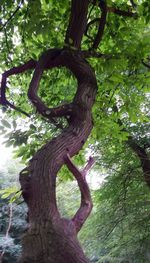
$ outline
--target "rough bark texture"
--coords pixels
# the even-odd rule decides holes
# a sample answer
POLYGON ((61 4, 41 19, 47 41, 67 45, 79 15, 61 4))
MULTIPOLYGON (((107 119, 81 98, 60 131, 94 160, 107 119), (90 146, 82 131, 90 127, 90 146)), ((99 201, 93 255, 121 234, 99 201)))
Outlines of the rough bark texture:
MULTIPOLYGON (((23 238, 23 253, 20 262, 25 263, 25 262, 58 263, 85 263, 89 262, 85 256, 77 240, 78 225, 75 220, 71 219, 70 220, 61 218, 57 209, 56 198, 56 175, 59 170, 66 161, 67 155, 73 156, 79 152, 90 133, 92 128, 92 120, 91 111, 95 98, 97 87, 95 75, 92 70, 89 64, 83 59, 78 51, 74 51, 64 50, 55 58, 62 66, 66 66, 76 76, 78 83, 77 91, 72 104, 72 111, 70 115, 70 119, 68 128, 64 129, 60 135, 49 142, 37 152, 30 162, 28 167, 20 173, 20 180, 24 198, 28 205, 29 211, 29 228, 23 238)), ((81 202, 81 207, 85 206, 87 210, 91 210, 91 202, 81 202)), ((77 221, 83 220, 79 217, 84 217, 80 208, 77 213, 77 221)), ((83 184, 83 193, 87 188, 87 186, 83 184)), ((49 61, 49 67, 51 67, 51 61, 49 61)))

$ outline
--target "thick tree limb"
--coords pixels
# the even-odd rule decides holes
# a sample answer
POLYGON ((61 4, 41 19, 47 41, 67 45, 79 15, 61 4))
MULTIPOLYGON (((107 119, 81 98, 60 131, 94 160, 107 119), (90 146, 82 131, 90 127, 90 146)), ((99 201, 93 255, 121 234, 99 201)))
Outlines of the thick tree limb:
POLYGON ((2 75, 1 85, 0 94, 0 104, 2 104, 4 106, 8 106, 24 114, 29 117, 29 114, 20 109, 8 101, 6 97, 6 90, 7 78, 10 76, 19 74, 27 70, 35 68, 37 62, 34 60, 29 60, 28 62, 24 64, 17 67, 13 67, 13 68, 9 70, 4 72, 2 75))
POLYGON ((68 28, 66 32, 65 43, 66 46, 72 46, 78 49, 79 49, 81 45, 81 41, 86 28, 87 22, 87 16, 88 10, 89 0, 72 0, 71 8, 71 12, 69 24, 68 28))
POLYGON ((80 187, 81 197, 81 203, 80 207, 74 216, 72 220, 74 223, 76 227, 76 231, 79 232, 79 231, 89 215, 92 209, 92 202, 89 188, 85 177, 87 173, 93 164, 94 162, 94 160, 91 156, 85 168, 81 171, 74 165, 70 158, 69 154, 68 153, 65 161, 68 168, 72 173, 76 179, 78 183, 79 189, 80 187))

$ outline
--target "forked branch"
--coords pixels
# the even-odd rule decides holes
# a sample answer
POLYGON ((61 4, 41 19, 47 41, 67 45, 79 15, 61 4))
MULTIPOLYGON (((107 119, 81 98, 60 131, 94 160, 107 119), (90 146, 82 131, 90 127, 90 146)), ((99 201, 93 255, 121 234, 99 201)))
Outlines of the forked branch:
POLYGON ((84 169, 81 171, 74 165, 70 158, 70 157, 68 153, 65 161, 68 168, 74 176, 78 183, 79 188, 81 193, 81 202, 80 207, 72 219, 76 227, 76 231, 79 232, 82 226, 88 217, 92 209, 92 201, 88 184, 87 185, 86 177, 87 173, 94 163, 94 159, 91 157, 90 157, 88 162, 84 169))
MULTIPOLYGON (((104 1, 100 1, 99 6, 101 10, 101 16, 100 18, 96 18, 91 21, 88 23, 85 31, 85 35, 93 42, 92 49, 97 49, 101 41, 103 36, 106 23, 107 13, 114 13, 121 16, 132 17, 137 17, 137 14, 129 11, 120 10, 120 9, 113 7, 108 7, 105 0, 104 1), (95 39, 93 39, 93 37, 88 34, 88 31, 91 26, 96 23, 99 23, 99 25, 97 33, 95 39)), ((96 3, 96 1, 93 1, 93 5, 97 4, 96 3)))

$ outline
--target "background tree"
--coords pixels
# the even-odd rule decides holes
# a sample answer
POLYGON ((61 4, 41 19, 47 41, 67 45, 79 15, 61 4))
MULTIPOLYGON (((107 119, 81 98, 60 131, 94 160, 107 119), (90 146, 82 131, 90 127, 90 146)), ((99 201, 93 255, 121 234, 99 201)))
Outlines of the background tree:
MULTIPOLYGON (((19 155, 25 155, 26 160, 35 151, 34 155, 24 170, 20 174, 20 180, 22 193, 29 210, 29 228, 23 239, 23 252, 20 262, 67 262, 88 262, 76 238, 77 234, 91 211, 92 205, 89 189, 85 177, 87 171, 93 163, 93 159, 89 159, 87 166, 81 171, 73 164, 70 158, 79 152, 91 132, 93 125, 91 110, 94 103, 93 114, 96 121, 89 145, 93 147, 92 142, 108 135, 117 138, 115 142, 126 140, 140 159, 145 179, 149 185, 149 164, 148 151, 139 146, 130 134, 131 122, 146 122, 149 117, 144 115, 147 110, 145 104, 148 99, 147 90, 149 83, 149 51, 147 38, 149 33, 147 25, 149 21, 149 2, 138 3, 123 1, 112 2, 98 1, 64 1, 59 2, 42 0, 27 2, 22 0, 14 10, 14 1, 5 2, 1 4, 2 16, 2 41, 6 41, 2 48, 2 60, 7 62, 9 67, 13 62, 13 67, 2 74, 1 95, 1 103, 5 111, 7 107, 15 109, 16 113, 8 112, 12 116, 17 116, 17 112, 26 116, 32 115, 29 129, 22 132, 14 127, 15 131, 8 137, 13 145, 15 138, 19 136, 18 144, 21 144, 19 155), (57 208, 56 199, 56 176, 63 164, 67 166, 77 181, 81 192, 81 206, 73 218, 68 220, 61 217, 57 208), (9 76, 18 74, 35 68, 32 79, 29 86, 30 74, 21 78, 21 82, 15 78, 11 78, 11 84, 6 80, 9 76), (45 127, 49 125, 51 129, 43 138, 43 142, 55 133, 56 137, 46 143, 40 150, 36 151, 39 146, 45 127), (37 112, 42 116, 36 129, 34 117, 37 112), (27 104, 26 93, 35 108, 36 112, 27 104), (28 61, 23 65, 14 67, 18 63, 24 60, 28 61), (38 87, 42 76, 43 83, 38 94, 38 87), (77 89, 75 94, 74 83, 77 79, 77 89), (52 75, 48 76, 48 69, 51 69, 52 75), (44 125, 42 120, 47 119, 48 123, 44 125), (96 73, 96 77, 90 65, 91 63, 96 73), (50 122, 57 127, 57 132, 52 126, 50 122), (6 47, 9 55, 6 60, 6 47), (91 58, 90 64, 85 59, 91 58), (49 90, 49 83, 54 88, 49 90), (30 141, 30 147, 25 144, 30 141), (65 80, 68 75, 70 80, 65 80), (36 59, 41 52, 40 58, 36 59), (12 85, 17 87, 12 89, 12 85), (25 80, 26 84, 22 87, 25 80), (50 47, 56 48, 46 49, 50 47), (18 92, 21 96, 17 96, 18 92)), ((8 123, 3 119, 3 124, 9 128, 8 123)))

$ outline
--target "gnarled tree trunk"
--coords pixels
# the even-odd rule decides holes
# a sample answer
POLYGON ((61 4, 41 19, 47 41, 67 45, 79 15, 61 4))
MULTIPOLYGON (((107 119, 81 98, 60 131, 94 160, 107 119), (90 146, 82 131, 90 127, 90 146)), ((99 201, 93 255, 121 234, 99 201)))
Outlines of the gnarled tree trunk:
POLYGON ((79 51, 81 40, 87 24, 86 20, 89 1, 78 1, 72 1, 72 7, 70 20, 65 39, 66 46, 62 50, 52 49, 45 52, 37 63, 31 62, 32 66, 36 68, 31 82, 28 94, 29 98, 36 108, 39 113, 48 118, 65 116, 69 117, 69 122, 68 127, 64 129, 60 135, 49 142, 37 152, 30 162, 28 167, 20 173, 20 180, 23 196, 28 206, 29 212, 29 228, 23 238, 23 250, 20 262, 24 263, 26 262, 30 263, 35 262, 40 263, 85 263, 89 262, 84 253, 77 239, 77 234, 92 209, 92 203, 88 186, 86 182, 85 174, 92 163, 91 159, 82 172, 77 169, 71 161, 70 157, 78 153, 91 132, 92 126, 92 118, 91 111, 95 98, 97 87, 95 75, 89 64, 85 60, 82 56, 82 52, 79 51), (72 103, 53 109, 48 109, 37 95, 38 85, 44 69, 48 69, 61 66, 68 68, 75 76, 78 84, 76 93, 72 103), (81 193, 81 205, 75 216, 71 219, 65 219, 61 217, 57 208, 56 199, 56 176, 63 164, 66 164, 77 180, 81 193), (72 50, 68 47, 70 37, 76 50, 72 50))
MULTIPOLYGON (((60 263, 79 263, 88 262, 77 240, 77 234, 89 213, 92 207, 89 190, 83 173, 77 170, 77 169, 72 163, 69 157, 77 154, 83 145, 90 133, 92 128, 92 120, 91 111, 94 101, 97 87, 95 76, 90 66, 81 56, 79 52, 64 50, 55 59, 72 71, 76 77, 78 82, 77 92, 72 103, 69 107, 71 113, 68 128, 64 129, 60 135, 49 142, 37 152, 30 162, 28 167, 20 173, 20 180, 24 198, 28 205, 29 211, 29 228, 23 238, 23 252, 21 262, 25 262, 60 263), (73 219, 69 220, 61 218, 56 203, 56 177, 57 173, 64 163, 68 164, 68 168, 72 171, 78 182, 81 192, 81 206, 77 212, 73 219)), ((32 101, 33 90, 32 84, 33 84, 35 90, 35 82, 30 85, 29 95, 32 101)))
POLYGON ((93 126, 91 113, 96 94, 97 88, 96 77, 91 67, 85 59, 85 55, 80 48, 83 35, 86 30, 89 0, 72 0, 71 13, 68 27, 65 38, 65 44, 63 49, 51 49, 47 51, 40 57, 39 61, 31 60, 19 67, 13 68, 5 72, 2 77, 1 92, 1 104, 8 105, 14 109, 18 109, 6 100, 6 85, 7 77, 14 74, 18 74, 29 69, 35 69, 28 92, 29 99, 36 108, 37 112, 47 119, 54 121, 54 117, 67 117, 68 125, 58 137, 54 138, 39 150, 30 161, 28 166, 20 174, 20 180, 23 197, 28 206, 29 226, 22 240, 22 256, 19 262, 24 263, 88 263, 89 261, 86 257, 77 239, 77 234, 81 228, 89 214, 92 208, 92 203, 89 188, 85 177, 88 170, 94 161, 90 158, 87 166, 81 171, 73 164, 70 158, 79 152, 89 135, 93 126), (52 109, 48 108, 37 95, 39 83, 44 71, 55 67, 65 67, 73 73, 77 80, 77 90, 72 102, 52 109), (72 219, 65 219, 61 217, 57 208, 56 197, 56 177, 58 172, 65 163, 74 176, 78 183, 81 194, 81 203, 80 207, 72 219), (70 38, 71 40, 71 48, 70 45, 70 38))

